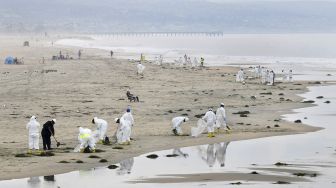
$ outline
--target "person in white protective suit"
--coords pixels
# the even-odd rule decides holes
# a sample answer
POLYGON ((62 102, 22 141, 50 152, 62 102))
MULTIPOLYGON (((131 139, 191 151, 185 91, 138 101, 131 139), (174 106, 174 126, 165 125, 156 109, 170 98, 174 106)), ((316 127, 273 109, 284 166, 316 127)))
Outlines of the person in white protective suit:
POLYGON ((281 75, 282 73, 282 80, 284 83, 287 79, 287 76, 284 69, 283 71, 282 69, 281 75))
POLYGON ((227 125, 226 116, 226 112, 224 107, 224 103, 221 103, 219 108, 217 109, 216 114, 216 123, 215 127, 217 128, 218 132, 220 128, 224 128, 225 126, 229 131, 230 129, 231 128, 227 125))
POLYGON ((261 74, 261 84, 266 84, 267 80, 267 71, 264 69, 262 69, 261 74))
POLYGON ((126 110, 126 111, 122 116, 122 117, 125 121, 129 121, 130 125, 133 126, 134 124, 134 120, 133 116, 131 112, 131 108, 129 106, 126 110))
POLYGON ((142 62, 139 62, 137 66, 137 74, 139 75, 143 75, 143 72, 145 68, 145 66, 140 63, 142 62))
POLYGON ((198 62, 197 58, 195 57, 193 61, 193 67, 198 66, 199 63, 198 62))
POLYGON ((271 85, 274 86, 275 78, 275 73, 272 69, 270 78, 271 82, 271 85))
POLYGON ((269 84, 267 85, 274 85, 275 76, 275 72, 274 74, 273 70, 271 70, 268 75, 269 77, 269 84))
POLYGON ((240 82, 244 83, 244 74, 243 69, 240 69, 237 74, 236 77, 236 82, 240 82))
POLYGON ((134 163, 134 158, 128 158, 130 159, 126 159, 120 162, 120 168, 116 171, 117 175, 121 175, 130 174, 134 163))
POLYGON ((90 129, 79 127, 79 132, 78 139, 80 143, 79 147, 79 151, 82 152, 84 152, 85 148, 89 147, 89 148, 91 152, 95 152, 95 140, 90 129))
POLYGON ((226 150, 228 145, 229 145, 230 142, 223 142, 225 143, 221 143, 215 144, 216 152, 215 150, 215 155, 217 160, 221 167, 224 167, 225 165, 226 150))
POLYGON ((98 117, 94 117, 92 120, 92 123, 96 125, 97 130, 96 131, 96 135, 93 136, 97 137, 97 143, 99 144, 103 144, 104 141, 106 136, 107 136, 106 133, 108 128, 108 124, 105 120, 97 118, 98 117))
POLYGON ((159 54, 158 65, 162 65, 163 63, 163 57, 164 56, 160 55, 159 54))
POLYGON ((37 118, 36 116, 32 116, 26 126, 26 130, 27 128, 29 133, 28 137, 29 147, 28 153, 32 153, 32 150, 39 150, 39 144, 40 124, 41 123, 37 122, 37 118))
POLYGON ((266 70, 266 84, 269 84, 270 82, 270 71, 268 70, 266 70))
POLYGON ((292 70, 289 70, 288 76, 288 80, 289 82, 293 82, 293 74, 292 70))
POLYGON ((257 78, 258 78, 258 66, 254 67, 254 77, 257 78))
POLYGON ((180 117, 176 117, 172 119, 172 126, 173 130, 172 131, 175 136, 181 136, 183 133, 181 127, 182 123, 185 122, 189 121, 189 118, 188 117, 178 116, 180 117))
MULTIPOLYGON (((132 115, 130 106, 128 106, 125 113, 122 115, 122 118, 130 124, 130 131, 132 131, 132 129, 134 125, 134 120, 133 115, 132 115)), ((130 133, 131 136, 131 132, 130 133)))
POLYGON ((130 121, 128 121, 123 118, 116 118, 115 121, 118 125, 116 135, 117 139, 117 143, 123 145, 129 145, 131 140, 130 141, 131 131, 131 126, 130 121))
POLYGON ((258 71, 257 69, 258 73, 258 78, 262 77, 261 76, 261 72, 262 70, 260 65, 257 66, 258 71))
POLYGON ((214 132, 214 128, 216 121, 216 116, 212 109, 210 108, 208 112, 207 111, 205 115, 202 119, 206 122, 207 126, 208 133, 208 137, 215 137, 214 132))

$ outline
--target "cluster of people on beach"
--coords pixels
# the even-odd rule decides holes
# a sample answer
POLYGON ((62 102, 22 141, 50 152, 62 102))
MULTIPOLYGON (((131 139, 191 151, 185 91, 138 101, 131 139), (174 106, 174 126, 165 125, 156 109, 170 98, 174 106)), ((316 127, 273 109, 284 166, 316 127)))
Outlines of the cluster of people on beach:
POLYGON ((195 56, 192 61, 192 57, 186 55, 188 54, 185 54, 183 58, 181 57, 177 60, 174 61, 175 65, 180 66, 185 66, 196 67, 200 66, 203 67, 204 65, 204 58, 202 57, 200 58, 200 62, 195 56))
MULTIPOLYGON (((79 145, 73 150, 76 152, 84 152, 86 148, 90 152, 95 152, 96 144, 109 144, 110 142, 107 132, 109 126, 106 120, 95 117, 91 121, 96 127, 95 132, 88 128, 79 127, 79 132, 78 137, 79 145)), ((131 141, 131 136, 132 128, 134 124, 134 119, 129 106, 125 113, 119 118, 115 118, 115 122, 117 125, 117 129, 113 136, 118 144, 125 145, 129 145, 131 141)), ((37 120, 37 116, 32 116, 26 126, 28 130, 28 146, 29 148, 28 153, 39 152, 40 124, 37 120)), ((55 135, 55 129, 56 119, 52 119, 43 124, 41 134, 43 141, 43 150, 51 150, 51 136, 53 136, 57 142, 57 148, 60 143, 56 140, 55 135)))
MULTIPOLYGON (((259 65, 253 68, 253 72, 254 78, 260 79, 260 83, 264 85, 269 85, 273 86, 275 82, 276 76, 275 72, 271 69, 265 68, 267 67, 262 67, 259 65)), ((282 80, 283 82, 287 81, 292 82, 293 80, 293 74, 292 70, 289 70, 288 74, 287 72, 286 74, 284 70, 282 70, 282 80)), ((244 84, 245 84, 245 74, 243 68, 242 68, 237 72, 236 77, 236 82, 240 82, 244 84)))
MULTIPOLYGON (((226 114, 224 106, 224 103, 221 103, 219 108, 217 109, 216 114, 214 113, 212 108, 210 108, 200 120, 199 119, 200 123, 198 123, 197 127, 193 127, 191 131, 191 136, 196 137, 203 133, 206 128, 207 128, 208 137, 215 137, 215 130, 216 128, 219 133, 220 128, 226 128, 227 131, 231 129, 227 124, 226 114)), ((182 129, 181 127, 183 123, 189 121, 189 117, 180 116, 172 119, 172 131, 174 135, 179 136, 183 135, 182 129)))
MULTIPOLYGON (((74 150, 74 152, 95 152, 96 144, 110 144, 110 140, 107 135, 107 131, 109 126, 106 120, 95 117, 90 122, 96 126, 96 130, 92 131, 90 128, 79 127, 79 131, 78 138, 79 144, 74 150)), ((28 130, 28 146, 29 148, 28 153, 39 152, 39 139, 41 134, 43 142, 43 150, 51 150, 51 137, 54 137, 58 147, 60 144, 55 137, 55 131, 56 119, 50 120, 43 124, 42 130, 40 133, 40 124, 37 120, 37 116, 32 116, 26 126, 28 130)), ((224 103, 221 103, 215 114, 211 107, 199 121, 203 122, 197 126, 192 128, 192 136, 197 137, 207 128, 208 137, 215 137, 215 129, 226 128, 227 132, 231 128, 227 125, 226 114, 224 107, 224 103)), ((123 145, 129 145, 131 142, 131 135, 134 124, 134 119, 129 106, 125 113, 121 117, 114 120, 117 125, 117 129, 112 138, 116 138, 116 143, 123 145)), ((188 117, 181 116, 172 118, 172 133, 177 136, 182 136, 183 134, 181 126, 185 122, 189 121, 188 117)))

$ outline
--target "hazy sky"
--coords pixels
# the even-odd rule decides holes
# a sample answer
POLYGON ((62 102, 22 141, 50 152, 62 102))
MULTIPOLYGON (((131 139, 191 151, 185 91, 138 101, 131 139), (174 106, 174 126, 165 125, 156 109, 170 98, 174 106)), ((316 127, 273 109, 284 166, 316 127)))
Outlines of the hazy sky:
POLYGON ((49 30, 54 31, 59 30, 89 32, 134 31, 220 31, 232 33, 251 33, 298 32, 336 32, 336 0, 300 0, 302 1, 294 0, 0 0, 0 31, 32 31, 49 30))

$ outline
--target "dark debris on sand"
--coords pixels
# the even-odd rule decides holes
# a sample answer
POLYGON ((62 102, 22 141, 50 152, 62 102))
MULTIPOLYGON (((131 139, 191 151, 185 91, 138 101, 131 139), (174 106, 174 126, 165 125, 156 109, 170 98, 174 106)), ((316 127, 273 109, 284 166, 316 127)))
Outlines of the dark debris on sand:
POLYGON ((106 168, 111 169, 115 169, 119 167, 120 166, 114 165, 110 165, 106 168))
POLYGON ((146 157, 151 159, 155 159, 159 157, 157 154, 149 154, 151 155, 147 155, 146 157))

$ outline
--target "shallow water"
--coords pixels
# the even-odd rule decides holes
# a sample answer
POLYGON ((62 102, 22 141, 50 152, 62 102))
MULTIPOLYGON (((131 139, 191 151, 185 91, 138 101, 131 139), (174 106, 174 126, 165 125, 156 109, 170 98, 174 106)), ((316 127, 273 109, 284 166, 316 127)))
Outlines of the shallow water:
POLYGON ((232 172, 237 173, 248 173, 255 171, 261 174, 290 176, 295 177, 291 173, 281 172, 272 172, 253 168, 302 169, 312 171, 316 171, 319 175, 316 177, 304 177, 313 182, 296 182, 285 186, 296 187, 336 187, 336 138, 334 135, 336 128, 335 124, 336 120, 336 94, 336 86, 324 86, 320 87, 311 87, 309 92, 301 96, 316 101, 317 106, 295 110, 296 114, 284 115, 284 119, 291 121, 301 119, 304 123, 316 126, 324 127, 325 129, 317 132, 297 135, 283 136, 264 138, 226 143, 227 147, 225 151, 224 143, 214 145, 206 145, 154 152, 152 152, 160 156, 156 159, 145 158, 147 154, 123 161, 118 164, 119 168, 112 170, 105 168, 97 168, 86 171, 78 171, 54 176, 54 181, 48 181, 43 177, 38 177, 4 181, 0 181, 0 187, 11 187, 15 188, 28 187, 93 187, 99 185, 100 188, 107 187, 194 187, 198 187, 209 186, 213 187, 232 186, 230 183, 239 181, 243 183, 241 187, 276 187, 284 185, 271 184, 274 182, 251 182, 243 179, 232 181, 219 181, 213 182, 208 179, 202 182, 180 183, 169 184, 141 183, 134 183, 134 181, 144 180, 166 174, 228 173, 232 172), (273 164, 277 162, 284 162, 293 165, 286 167, 275 167, 273 164), (177 157, 166 157, 166 155, 174 153, 181 154, 177 157), (322 99, 315 99, 321 95, 325 97, 322 99), (329 104, 325 104, 326 99, 332 102, 329 104), (225 152, 225 160, 220 158, 225 152), (225 161, 225 167, 221 165, 225 161))

